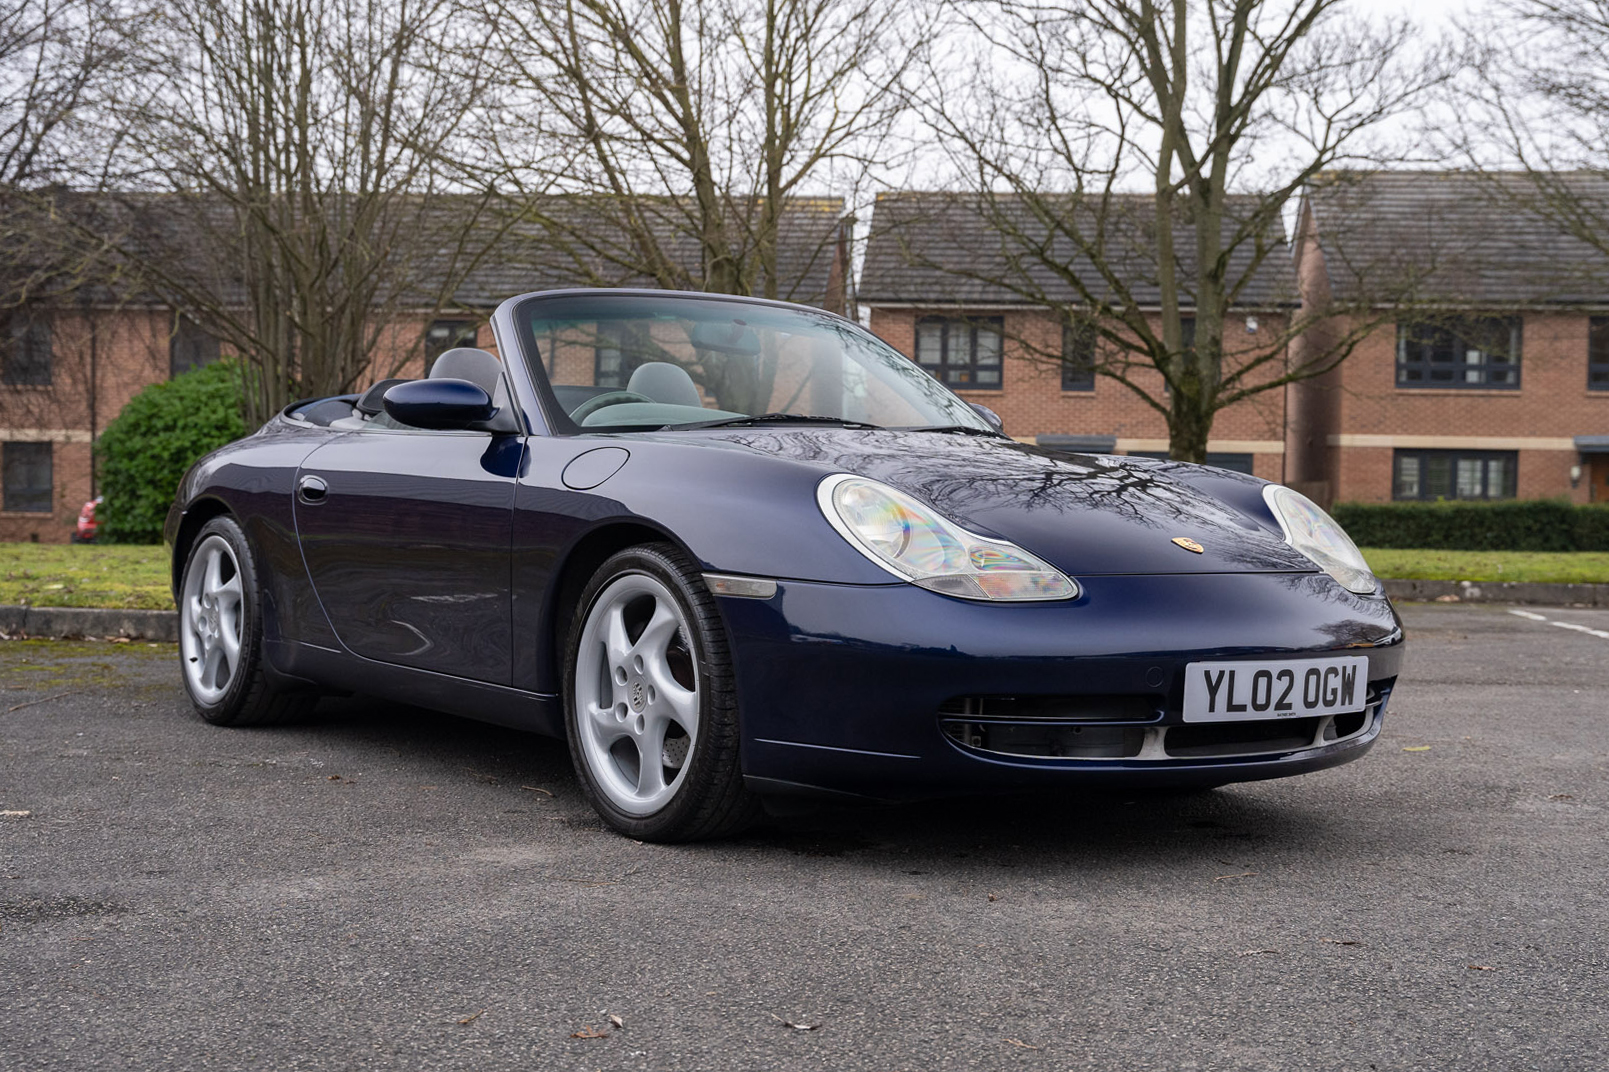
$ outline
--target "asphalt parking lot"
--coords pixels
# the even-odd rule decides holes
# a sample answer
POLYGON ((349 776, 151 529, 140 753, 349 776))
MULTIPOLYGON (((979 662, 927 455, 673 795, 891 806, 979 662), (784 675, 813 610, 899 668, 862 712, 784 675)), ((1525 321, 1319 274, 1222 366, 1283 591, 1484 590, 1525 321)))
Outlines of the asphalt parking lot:
POLYGON ((779 820, 735 842, 684 847, 641 845, 606 832, 578 796, 563 745, 453 718, 355 700, 328 702, 312 724, 272 730, 215 730, 188 712, 168 646, 15 642, 0 645, 0 1068, 53 1069, 1266 1069, 1600 1069, 1609 1064, 1609 612, 1431 605, 1404 607, 1413 649, 1380 743, 1362 762, 1314 775, 1181 797, 974 801, 779 820))

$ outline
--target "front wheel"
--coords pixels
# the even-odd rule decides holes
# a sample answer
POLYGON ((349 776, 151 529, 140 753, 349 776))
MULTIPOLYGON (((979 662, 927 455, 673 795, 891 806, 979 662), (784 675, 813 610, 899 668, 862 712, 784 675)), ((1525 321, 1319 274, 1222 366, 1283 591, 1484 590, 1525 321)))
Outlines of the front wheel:
POLYGON ((315 699, 308 693, 275 690, 263 662, 260 586, 251 549, 240 526, 230 517, 222 516, 209 521, 196 538, 186 561, 180 592, 180 651, 183 683, 196 711, 208 722, 218 725, 262 725, 290 720, 305 713, 315 699))
POLYGON ((617 831, 650 841, 686 841, 729 835, 748 825, 759 814, 758 801, 743 785, 738 755, 739 737, 734 678, 726 637, 713 600, 696 569, 671 545, 647 545, 619 552, 600 567, 584 591, 567 647, 566 704, 570 747, 580 783, 599 814, 617 831))

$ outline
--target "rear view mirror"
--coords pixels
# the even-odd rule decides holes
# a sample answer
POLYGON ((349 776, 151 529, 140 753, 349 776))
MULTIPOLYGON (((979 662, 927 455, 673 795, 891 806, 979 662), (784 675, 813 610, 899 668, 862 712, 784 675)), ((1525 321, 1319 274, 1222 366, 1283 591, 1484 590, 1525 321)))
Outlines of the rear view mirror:
POLYGON ((498 412, 490 395, 481 387, 467 380, 444 378, 409 381, 397 384, 386 392, 382 401, 385 411, 395 420, 414 427, 437 430, 465 429, 489 420, 498 412))
POLYGON ((738 319, 728 322, 702 321, 695 324, 690 335, 690 341, 695 349, 737 356, 754 356, 760 353, 760 344, 756 332, 738 319))

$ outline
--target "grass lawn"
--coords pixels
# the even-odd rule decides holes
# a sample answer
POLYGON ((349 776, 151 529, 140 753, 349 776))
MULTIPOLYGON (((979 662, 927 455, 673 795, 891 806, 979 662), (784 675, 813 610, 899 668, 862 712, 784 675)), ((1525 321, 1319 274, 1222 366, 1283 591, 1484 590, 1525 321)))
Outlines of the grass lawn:
POLYGON ((0 543, 0 604, 45 606, 147 609, 171 609, 173 604, 169 589, 168 556, 165 546, 95 545, 0 543))
MULTIPOLYGON (((172 609, 165 546, 67 545, 0 543, 0 604, 147 609, 172 609)), ((1609 553, 1477 552, 1364 548, 1364 554, 1379 577, 1446 580, 1609 583, 1609 553)))
POLYGON ((1538 582, 1561 583, 1570 582, 1609 583, 1609 552, 1566 553, 1461 551, 1363 548, 1363 553, 1376 574, 1382 578, 1405 579, 1538 582))

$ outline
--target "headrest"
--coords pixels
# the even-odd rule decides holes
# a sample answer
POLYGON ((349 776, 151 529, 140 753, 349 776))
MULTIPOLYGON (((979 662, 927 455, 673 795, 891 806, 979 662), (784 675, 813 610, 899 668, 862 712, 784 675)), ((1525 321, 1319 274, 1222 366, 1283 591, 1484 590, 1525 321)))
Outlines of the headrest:
POLYGON ((502 367, 497 357, 486 351, 475 348, 461 347, 447 350, 438 357, 431 368, 428 379, 453 378, 467 380, 480 386, 490 395, 495 396, 501 379, 502 367))
POLYGON ((645 396, 661 403, 701 408, 703 404, 694 381, 686 371, 677 365, 666 362, 648 362, 639 366, 631 375, 626 389, 645 396))
POLYGON ((382 400, 387 390, 396 385, 407 381, 401 378, 390 378, 379 381, 367 389, 352 406, 361 413, 372 416, 382 412, 383 408, 382 400))

